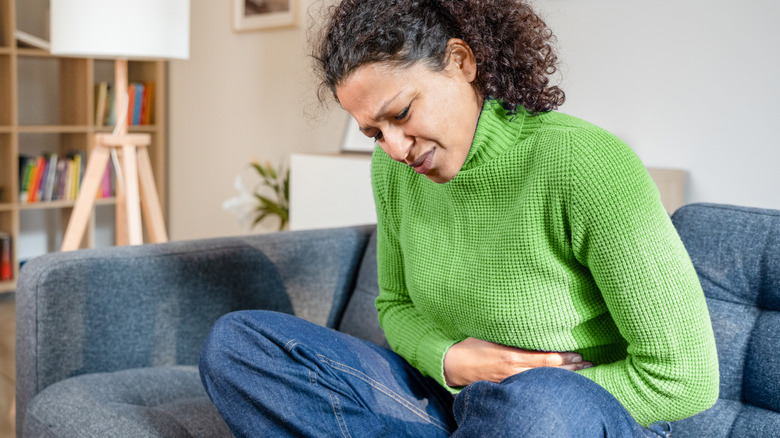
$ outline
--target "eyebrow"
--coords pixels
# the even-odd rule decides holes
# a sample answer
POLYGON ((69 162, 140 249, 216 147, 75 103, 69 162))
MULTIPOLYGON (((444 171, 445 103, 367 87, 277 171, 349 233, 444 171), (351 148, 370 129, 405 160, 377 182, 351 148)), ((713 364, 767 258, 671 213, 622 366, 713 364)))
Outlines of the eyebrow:
MULTIPOLYGON (((383 103, 376 114, 372 119, 376 122, 380 121, 386 115, 387 109, 393 101, 399 97, 403 92, 402 90, 394 96, 383 103)), ((364 133, 374 128, 368 127, 370 128, 360 127, 360 131, 364 133)))

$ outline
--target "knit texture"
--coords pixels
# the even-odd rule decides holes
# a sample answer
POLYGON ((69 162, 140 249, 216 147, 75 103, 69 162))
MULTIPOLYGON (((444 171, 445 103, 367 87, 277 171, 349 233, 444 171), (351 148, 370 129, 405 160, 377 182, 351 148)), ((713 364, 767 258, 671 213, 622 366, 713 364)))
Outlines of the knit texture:
POLYGON ((689 257, 660 200, 658 190, 638 157, 624 142, 600 128, 570 116, 554 112, 533 116, 520 110, 514 117, 507 114, 497 101, 488 101, 484 106, 469 154, 460 173, 448 183, 435 184, 377 148, 373 158, 372 175, 378 218, 378 268, 380 292, 376 301, 380 323, 392 348, 422 372, 444 385, 443 359, 447 349, 468 336, 534 351, 575 351, 597 366, 579 372, 609 390, 641 424, 682 419, 707 409, 718 399, 718 365, 713 333, 704 296, 689 257))

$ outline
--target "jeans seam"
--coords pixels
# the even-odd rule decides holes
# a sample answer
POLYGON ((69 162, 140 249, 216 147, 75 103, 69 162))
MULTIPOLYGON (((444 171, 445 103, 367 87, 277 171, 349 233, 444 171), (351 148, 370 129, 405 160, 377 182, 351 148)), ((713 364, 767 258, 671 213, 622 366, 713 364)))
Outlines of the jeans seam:
POLYGON ((376 389, 390 397, 409 410, 433 425, 449 433, 449 428, 444 424, 434 417, 430 415, 407 400, 402 396, 381 383, 373 379, 360 371, 353 368, 347 365, 331 359, 325 356, 318 354, 317 356, 326 362, 330 363, 333 368, 351 375, 367 383, 376 389))
POLYGON ((338 397, 332 394, 329 394, 331 401, 332 408, 336 418, 337 423, 342 434, 346 438, 351 438, 349 431, 343 416, 338 397))
POLYGON ((299 344, 299 341, 296 339, 292 339, 285 344, 284 348, 287 352, 291 352, 294 347, 299 344))

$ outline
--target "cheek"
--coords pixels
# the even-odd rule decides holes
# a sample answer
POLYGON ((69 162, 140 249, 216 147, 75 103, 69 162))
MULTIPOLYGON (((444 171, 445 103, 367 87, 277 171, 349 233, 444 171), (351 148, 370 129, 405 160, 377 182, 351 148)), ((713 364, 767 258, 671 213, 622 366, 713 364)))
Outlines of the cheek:
POLYGON ((382 151, 384 151, 388 156, 392 157, 391 152, 388 148, 386 144, 380 143, 378 143, 382 151))

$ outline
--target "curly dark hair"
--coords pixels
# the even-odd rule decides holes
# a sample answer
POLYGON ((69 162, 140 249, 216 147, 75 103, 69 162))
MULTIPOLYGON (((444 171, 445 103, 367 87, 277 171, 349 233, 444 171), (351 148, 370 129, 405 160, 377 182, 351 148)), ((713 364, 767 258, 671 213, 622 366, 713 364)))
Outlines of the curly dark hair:
POLYGON ((565 102, 565 93, 557 86, 550 85, 550 78, 557 70, 557 57, 552 47, 553 33, 524 0, 343 0, 328 10, 328 20, 322 29, 312 55, 321 80, 319 97, 323 101, 328 91, 338 100, 335 89, 356 69, 368 63, 380 62, 406 67, 421 61, 434 71, 444 70, 448 60, 447 43, 450 38, 461 38, 471 47, 477 62, 477 76, 473 86, 484 96, 500 99, 508 111, 515 112, 518 106, 535 113, 553 110, 565 102))

